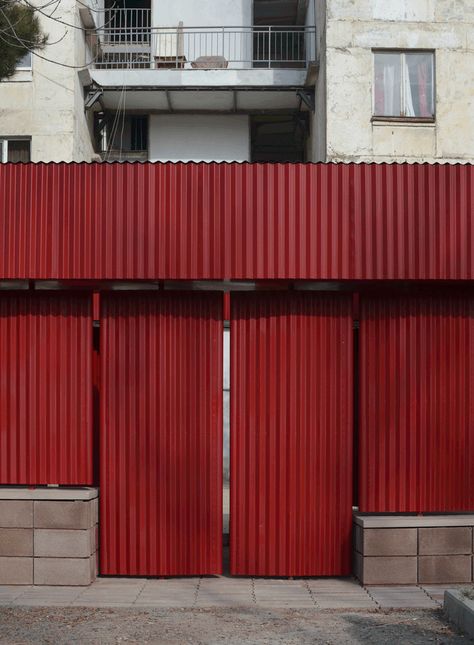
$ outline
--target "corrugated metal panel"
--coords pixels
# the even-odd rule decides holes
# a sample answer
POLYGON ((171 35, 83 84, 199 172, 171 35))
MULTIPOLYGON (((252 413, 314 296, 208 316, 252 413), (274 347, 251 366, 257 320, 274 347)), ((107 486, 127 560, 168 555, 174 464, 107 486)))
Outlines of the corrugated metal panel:
POLYGON ((474 278, 474 189, 474 166, 464 165, 408 165, 359 165, 354 168, 354 230, 355 238, 354 267, 350 274, 357 279, 446 279, 457 280, 474 278))
POLYGON ((188 575, 221 573, 222 562, 222 296, 213 294, 165 294, 158 295, 106 295, 101 298, 103 327, 101 353, 102 375, 101 466, 101 573, 106 574, 135 575, 188 575))
POLYGON ((92 369, 91 365, 92 333, 91 298, 83 295, 51 294, 24 294, 2 293, 0 297, 0 484, 33 485, 49 484, 84 485, 93 484, 92 453, 92 369))
POLYGON ((364 512, 433 512, 474 511, 474 296, 419 295, 412 296, 363 297, 361 306, 360 347, 360 510, 364 512))
POLYGON ((474 279, 474 222, 473 166, 452 165, 256 164, 4 164, 0 165, 0 277, 42 279, 388 279, 474 279))
POLYGON ((285 576, 345 575, 350 574, 352 494, 352 324, 350 297, 312 294, 244 294, 232 296, 231 343, 231 572, 238 575, 285 576))
POLYGON ((0 277, 42 279, 173 279, 342 278, 351 276, 350 227, 349 212, 350 200, 349 179, 352 171, 349 166, 278 164, 157 164, 1 165, 0 170, 0 212, 4 213, 0 228, 0 277))

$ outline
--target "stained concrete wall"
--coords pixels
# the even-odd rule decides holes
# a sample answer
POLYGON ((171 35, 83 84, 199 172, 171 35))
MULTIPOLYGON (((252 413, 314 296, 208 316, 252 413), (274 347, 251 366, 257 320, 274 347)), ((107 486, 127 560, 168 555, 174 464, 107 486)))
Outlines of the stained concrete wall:
POLYGON ((474 86, 471 73, 474 68, 474 3, 470 0, 327 0, 327 13, 321 5, 318 20, 324 19, 326 28, 326 61, 322 60, 320 75, 326 75, 327 83, 317 87, 317 103, 320 107, 315 119, 313 151, 323 144, 321 131, 325 120, 326 144, 326 159, 337 161, 474 161, 474 86), (373 48, 414 49, 435 49, 436 85, 436 122, 432 124, 401 124, 393 122, 376 123, 371 121, 373 84, 373 48), (321 112, 321 106, 326 103, 327 119, 321 112), (327 98, 325 102, 322 94, 325 90, 327 98))
POLYGON ((245 115, 151 115, 149 125, 149 161, 238 161, 249 161, 250 154, 249 118, 245 115))
MULTIPOLYGON (((90 161, 92 156, 92 147, 82 99, 82 93, 76 70, 69 66, 81 65, 85 60, 84 33, 39 14, 40 22, 43 30, 49 37, 50 44, 39 54, 55 62, 49 62, 33 55, 32 71, 17 72, 11 79, 0 83, 0 137, 19 136, 31 137, 31 161, 90 161)), ((75 0, 63 0, 59 9, 53 15, 64 22, 81 25, 77 6, 75 0)))

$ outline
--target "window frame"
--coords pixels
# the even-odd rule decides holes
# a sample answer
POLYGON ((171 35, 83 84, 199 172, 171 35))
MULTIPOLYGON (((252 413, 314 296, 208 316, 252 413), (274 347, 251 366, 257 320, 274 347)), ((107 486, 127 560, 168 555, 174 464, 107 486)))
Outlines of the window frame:
POLYGON ((31 137, 25 136, 4 136, 0 135, 0 163, 16 163, 14 162, 8 162, 8 145, 10 141, 27 141, 29 144, 29 151, 30 163, 31 161, 31 144, 32 140, 31 137))
MULTIPOLYGON (((436 66, 436 50, 432 49, 423 49, 415 48, 411 49, 389 48, 374 48, 372 51, 372 115, 371 122, 420 123, 432 124, 436 122, 436 97, 437 89, 436 66), (418 116, 409 116, 401 115, 397 116, 379 115, 375 115, 375 100, 376 92, 375 81, 376 59, 376 54, 399 54, 402 64, 404 56, 411 54, 431 54, 432 58, 433 94, 433 115, 428 117, 418 116)), ((401 110, 405 110, 405 98, 404 91, 405 83, 406 65, 400 64, 400 98, 401 110)))

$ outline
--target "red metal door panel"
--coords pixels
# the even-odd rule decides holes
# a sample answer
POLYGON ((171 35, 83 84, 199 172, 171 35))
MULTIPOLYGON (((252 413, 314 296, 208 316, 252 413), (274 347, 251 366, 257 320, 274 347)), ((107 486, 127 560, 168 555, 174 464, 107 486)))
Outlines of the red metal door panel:
POLYGON ((474 511, 474 296, 419 295, 407 296, 383 296, 363 297, 361 303, 360 343, 360 439, 359 505, 362 512, 447 512, 474 511))
POLYGON ((232 294, 231 345, 231 571, 235 575, 291 576, 346 575, 350 573, 352 496, 352 322, 350 297, 310 293, 232 294))
POLYGON ((91 296, 75 294, 2 293, 0 297, 0 485, 42 485, 46 484, 89 485, 93 483, 92 451, 92 331, 91 296))
POLYGON ((221 573, 222 562, 222 296, 213 294, 121 294, 102 296, 101 367, 101 573, 106 574, 135 575, 192 575, 221 573))

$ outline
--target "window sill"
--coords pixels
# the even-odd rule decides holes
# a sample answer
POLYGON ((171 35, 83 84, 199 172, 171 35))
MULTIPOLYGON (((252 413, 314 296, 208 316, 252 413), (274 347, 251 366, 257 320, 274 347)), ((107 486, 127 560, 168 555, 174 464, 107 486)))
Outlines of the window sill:
POLYGON ((435 125, 436 121, 435 117, 384 117, 374 116, 370 119, 372 123, 378 125, 435 125))
POLYGON ((32 70, 18 70, 10 77, 3 80, 0 82, 5 83, 32 82, 33 78, 32 70))

